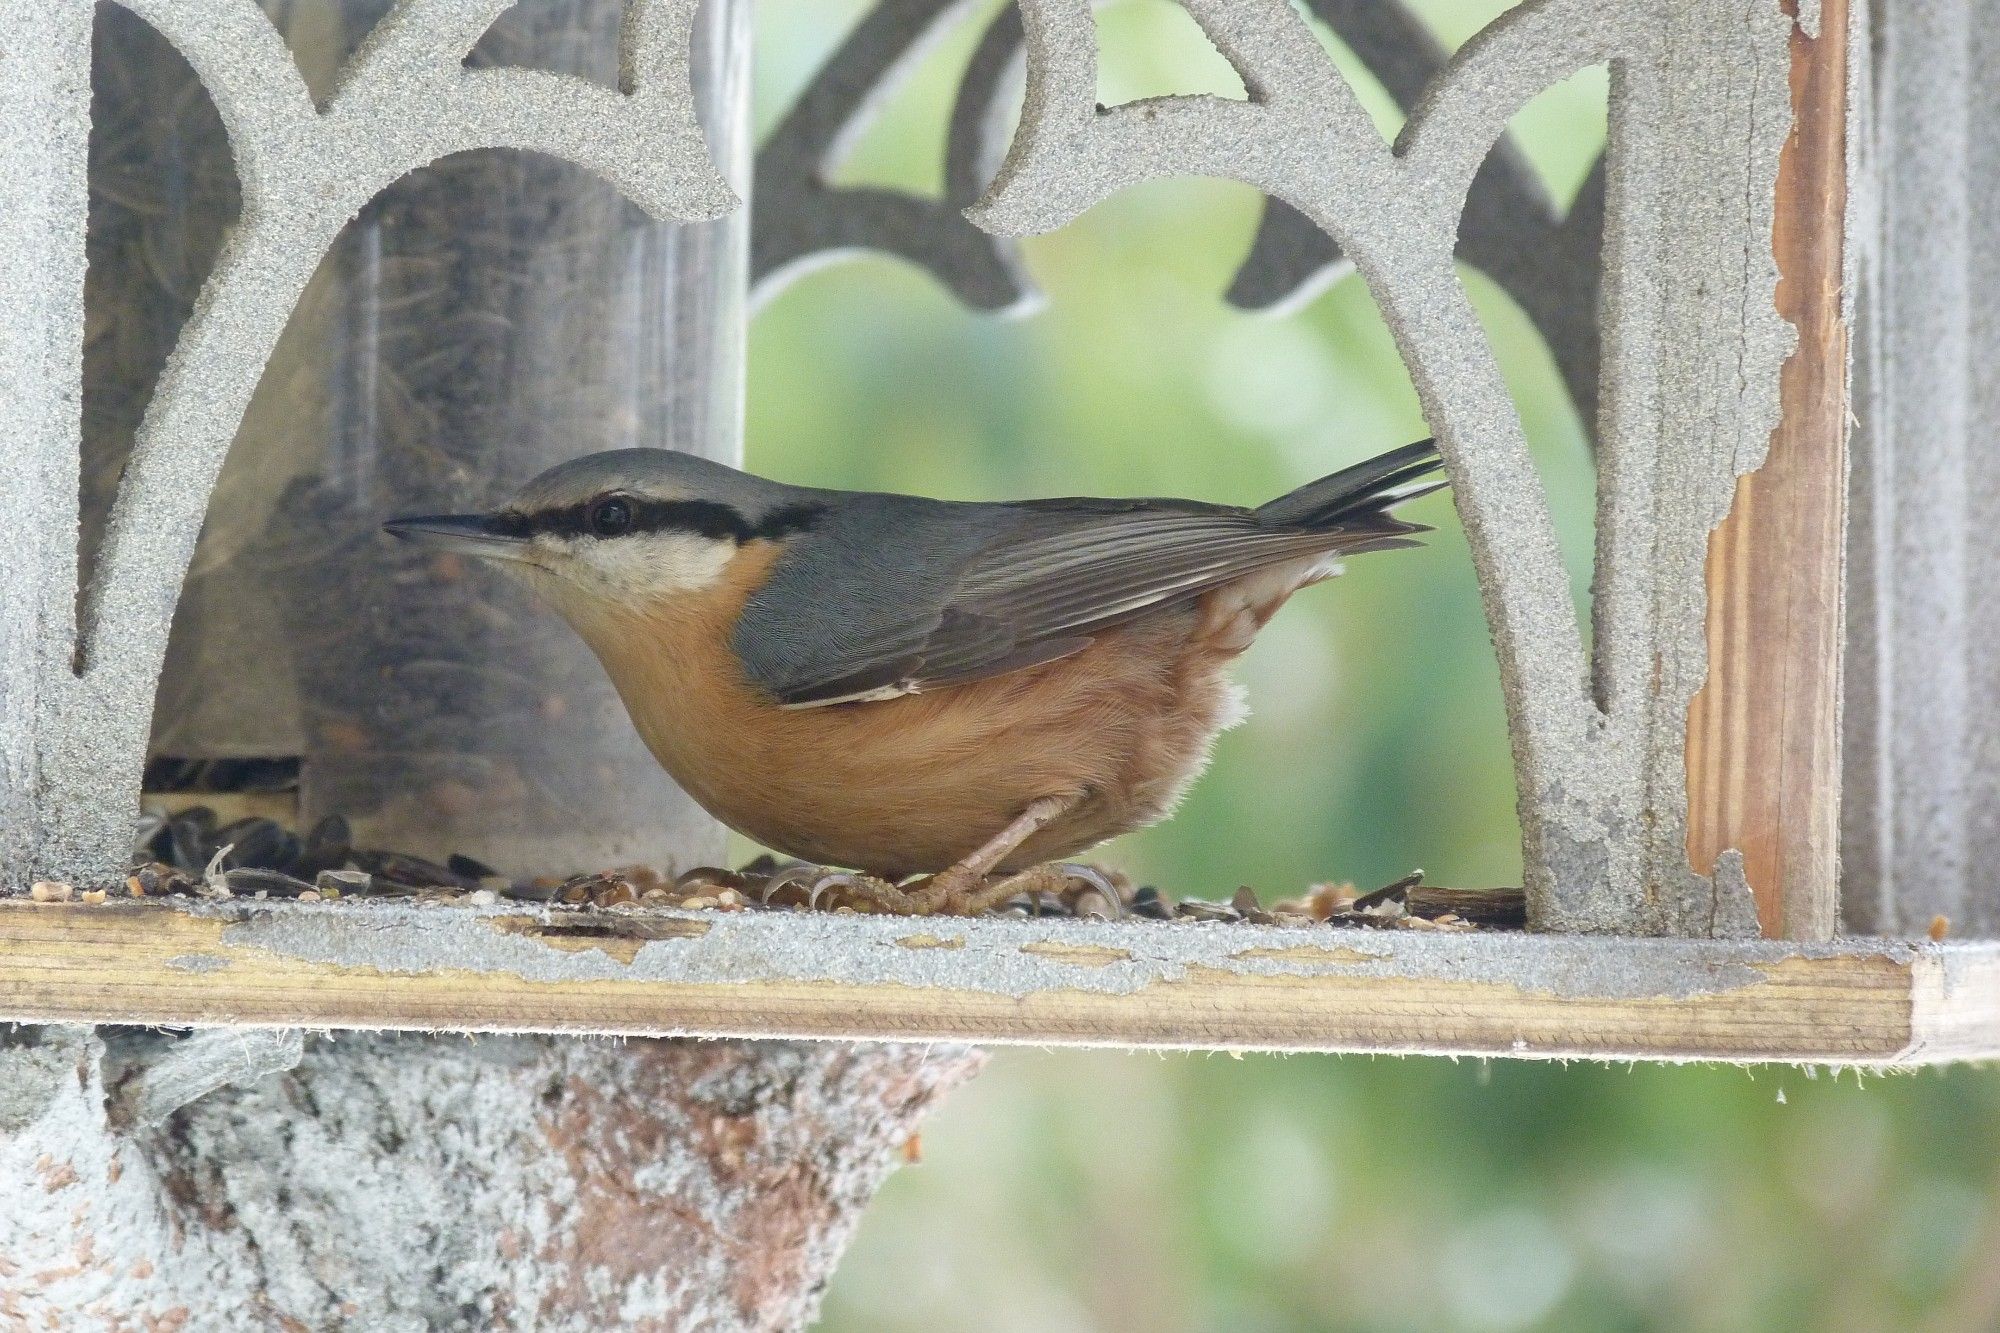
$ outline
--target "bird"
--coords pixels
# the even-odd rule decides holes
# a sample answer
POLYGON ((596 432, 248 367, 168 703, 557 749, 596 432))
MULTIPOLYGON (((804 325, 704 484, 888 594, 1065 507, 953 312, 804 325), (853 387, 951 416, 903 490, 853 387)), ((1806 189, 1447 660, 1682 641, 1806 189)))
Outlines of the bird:
POLYGON ((1338 573, 1347 556, 1412 546, 1427 528, 1391 512, 1448 484, 1434 442, 1425 439, 1335 472, 1254 509, 1165 498, 1063 498, 979 503, 786 485, 683 451, 639 447, 597 453, 552 466, 491 512, 396 518, 386 531, 431 550, 496 562, 565 619, 601 661, 645 746, 685 792, 720 821, 774 850, 826 868, 874 910, 915 915, 980 913, 1023 892, 1056 890, 1073 878, 1063 859, 1168 816, 1206 765, 1216 736, 1244 715, 1229 668, 1293 593, 1338 573))

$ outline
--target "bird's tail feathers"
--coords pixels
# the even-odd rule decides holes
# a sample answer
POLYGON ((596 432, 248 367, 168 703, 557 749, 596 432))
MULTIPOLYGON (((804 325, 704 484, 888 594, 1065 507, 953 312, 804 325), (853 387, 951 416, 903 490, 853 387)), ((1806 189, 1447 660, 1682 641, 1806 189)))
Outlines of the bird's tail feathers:
POLYGON ((1344 549, 1348 554, 1420 545, 1410 537, 1430 530, 1430 526, 1399 521, 1389 512, 1397 506, 1433 493, 1449 485, 1448 479, 1438 475, 1443 463, 1432 440, 1425 440, 1398 448, 1309 483, 1258 508, 1258 517, 1270 525, 1311 530, 1342 529, 1363 540, 1344 549))

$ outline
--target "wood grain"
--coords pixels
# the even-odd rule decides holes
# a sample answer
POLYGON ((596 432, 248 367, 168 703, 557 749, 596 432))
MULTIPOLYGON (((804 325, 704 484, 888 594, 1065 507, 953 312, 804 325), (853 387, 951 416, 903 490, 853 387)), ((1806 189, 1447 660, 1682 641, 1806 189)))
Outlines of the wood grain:
POLYGON ((1779 311, 1798 329, 1799 343, 1781 376, 1781 414, 1765 466, 1740 478, 1730 513, 1711 537, 1707 563, 1709 676, 1690 709, 1688 747, 1688 854, 1697 873, 1710 874, 1724 849, 1740 849, 1765 936, 1798 940, 1829 940, 1838 927, 1839 718, 1848 410, 1848 335, 1842 303, 1846 174, 1847 0, 1823 0, 1817 38, 1793 31, 1791 79, 1795 124, 1780 161, 1774 229, 1779 311))
POLYGON ((536 919, 518 912, 447 908, 423 917, 283 903, 191 908, 160 902, 97 906, 0 900, 0 1021, 934 1040, 1179 1048, 1356 1051, 1534 1057, 1805 1062, 1878 1066, 2000 1056, 2000 943, 1795 945, 1754 942, 1598 938, 1582 942, 1534 935, 1099 923, 1085 934, 1032 922, 916 922, 834 917, 851 943, 840 974, 797 979, 754 975, 759 960, 782 957, 804 924, 789 914, 740 914, 726 925, 687 914, 574 913, 536 919), (382 961, 464 929, 506 938, 512 962, 421 968, 382 961), (278 919, 310 923, 318 939, 358 939, 373 963, 301 956, 263 927, 278 919), (1040 970, 1033 985, 1002 988, 978 980, 998 954, 1032 955, 1040 970), (1102 984, 1116 969, 1166 959, 1175 965, 1130 986, 1102 984), (549 974, 582 958, 596 971, 587 977, 549 974))

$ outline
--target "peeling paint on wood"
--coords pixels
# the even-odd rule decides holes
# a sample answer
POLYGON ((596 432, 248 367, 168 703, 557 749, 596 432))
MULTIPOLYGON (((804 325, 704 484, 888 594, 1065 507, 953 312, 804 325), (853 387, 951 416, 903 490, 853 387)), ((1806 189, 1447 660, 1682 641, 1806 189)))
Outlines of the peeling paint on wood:
POLYGON ((1800 1060, 1886 1064, 2000 1054, 2000 944, 1574 938, 1495 932, 1440 933, 1138 921, 976 920, 954 923, 950 947, 934 947, 903 918, 776 913, 590 912, 408 903, 219 903, 45 904, 0 900, 0 1020, 120 1022, 871 1039, 939 1039, 1193 1048, 1356 1050, 1646 1059, 1800 1060), (216 961, 207 973, 174 964, 192 956, 216 961))

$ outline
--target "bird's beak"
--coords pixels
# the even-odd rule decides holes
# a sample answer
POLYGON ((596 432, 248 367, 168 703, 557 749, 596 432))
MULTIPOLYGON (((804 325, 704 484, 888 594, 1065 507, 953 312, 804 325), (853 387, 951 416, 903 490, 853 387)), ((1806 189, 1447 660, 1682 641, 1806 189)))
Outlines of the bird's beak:
POLYGON ((385 531, 428 549, 484 559, 521 560, 526 558, 528 542, 525 536, 509 527, 494 515, 440 515, 395 519, 384 524, 385 531))

